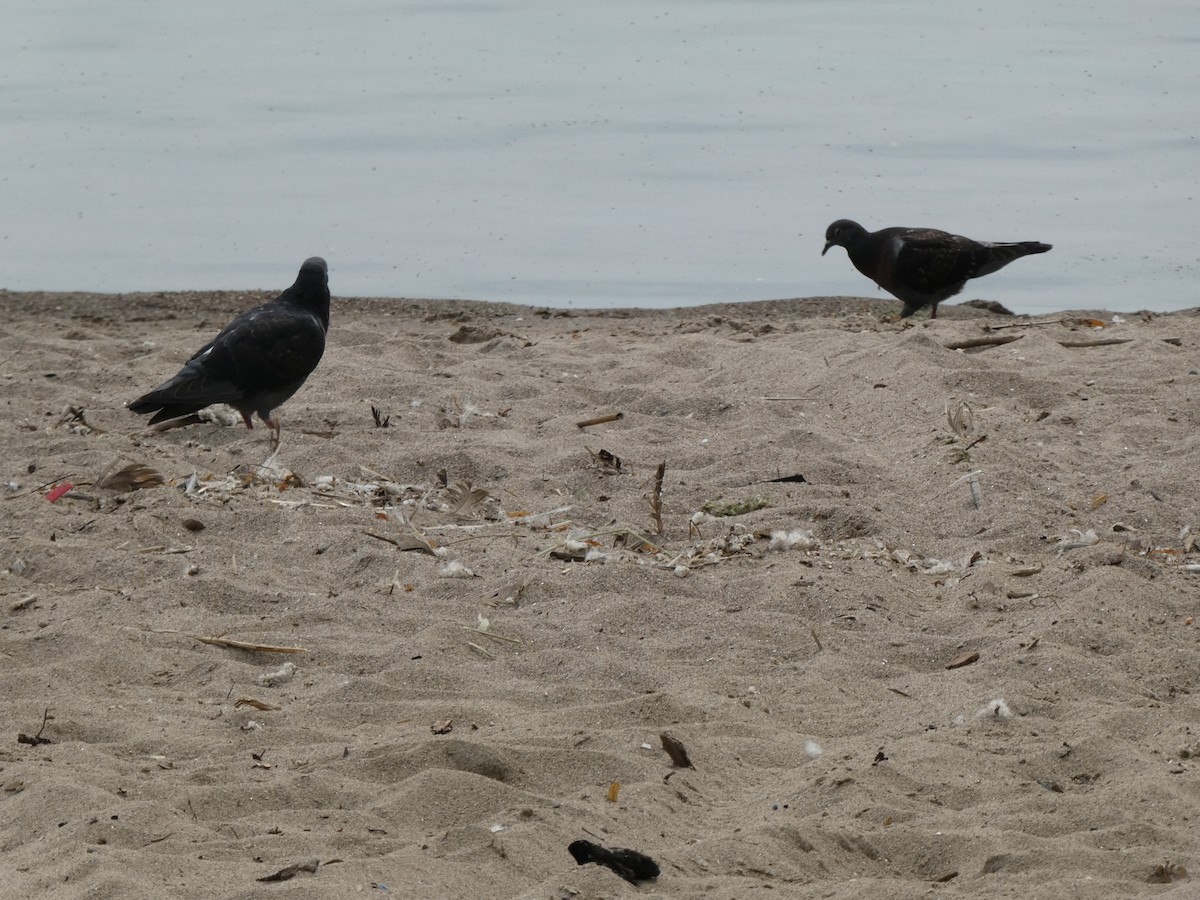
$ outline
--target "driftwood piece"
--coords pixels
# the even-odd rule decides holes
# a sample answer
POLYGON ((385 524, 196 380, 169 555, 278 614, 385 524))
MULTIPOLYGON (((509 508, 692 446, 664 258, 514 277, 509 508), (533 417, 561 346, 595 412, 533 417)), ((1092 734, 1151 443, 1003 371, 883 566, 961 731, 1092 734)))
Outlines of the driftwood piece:
POLYGON ((1009 334, 1007 335, 989 335, 948 342, 943 345, 946 349, 955 350, 1003 345, 1023 338, 1024 334, 1009 334))

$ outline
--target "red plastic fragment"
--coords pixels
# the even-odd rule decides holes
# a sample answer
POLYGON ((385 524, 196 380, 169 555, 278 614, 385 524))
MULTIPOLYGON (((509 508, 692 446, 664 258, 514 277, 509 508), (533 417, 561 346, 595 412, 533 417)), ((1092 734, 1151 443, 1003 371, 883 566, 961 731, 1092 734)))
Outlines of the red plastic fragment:
POLYGON ((74 485, 69 482, 62 482, 50 491, 46 495, 48 501, 52 503, 56 502, 65 494, 73 489, 74 485))

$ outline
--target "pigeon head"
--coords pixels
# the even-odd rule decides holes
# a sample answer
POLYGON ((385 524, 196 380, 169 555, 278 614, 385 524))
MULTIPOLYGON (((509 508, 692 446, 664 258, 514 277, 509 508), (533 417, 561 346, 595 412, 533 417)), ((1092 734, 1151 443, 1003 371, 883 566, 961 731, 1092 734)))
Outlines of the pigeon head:
POLYGON ((829 225, 826 231, 826 242, 821 255, 823 256, 831 247, 836 246, 848 247, 866 235, 866 230, 856 222, 846 219, 840 219, 829 225))
POLYGON ((297 283, 311 284, 321 286, 328 286, 328 267, 326 262, 323 258, 314 256, 305 260, 301 267, 297 283))
POLYGON ((326 329, 328 329, 330 296, 328 285, 328 265, 322 257, 309 257, 302 265, 295 282, 280 298, 309 310, 318 316, 326 329))

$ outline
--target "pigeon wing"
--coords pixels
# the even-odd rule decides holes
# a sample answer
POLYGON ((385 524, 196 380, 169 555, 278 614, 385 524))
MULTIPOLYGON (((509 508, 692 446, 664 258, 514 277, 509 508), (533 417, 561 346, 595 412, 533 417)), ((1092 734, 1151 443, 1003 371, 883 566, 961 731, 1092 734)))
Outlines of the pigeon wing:
POLYGON ((911 293, 939 299, 958 292, 966 280, 976 276, 987 254, 986 248, 971 239, 934 229, 910 231, 901 237, 894 269, 894 279, 911 293))
POLYGON ((196 353, 173 378, 130 405, 132 411, 140 413, 159 409, 151 423, 195 412, 214 403, 227 403, 243 411, 270 410, 294 394, 319 363, 324 351, 325 329, 317 314, 288 305, 272 302, 243 313, 196 353))

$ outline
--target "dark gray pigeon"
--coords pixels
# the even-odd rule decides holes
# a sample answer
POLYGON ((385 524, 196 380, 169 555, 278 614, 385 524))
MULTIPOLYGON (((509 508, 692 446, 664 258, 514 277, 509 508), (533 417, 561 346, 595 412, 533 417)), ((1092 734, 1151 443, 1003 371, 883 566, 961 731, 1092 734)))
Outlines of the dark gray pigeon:
POLYGON ((323 353, 329 322, 330 296, 326 261, 318 256, 305 260, 294 284, 273 300, 238 315, 212 340, 197 351, 173 378, 127 405, 136 414, 154 413, 149 424, 186 416, 218 402, 230 405, 240 412, 247 427, 253 428, 251 416, 256 413, 278 436, 279 424, 271 413, 296 392, 318 365, 323 353))
POLYGON ((823 256, 832 246, 843 246, 857 269, 904 303, 900 316, 907 317, 923 307, 932 306, 931 318, 936 318, 938 303, 961 292, 967 280, 992 273, 1020 257, 1049 251, 1053 245, 1033 241, 1004 243, 981 242, 935 229, 895 227, 870 232, 854 221, 843 219, 833 222, 827 229, 823 256))

